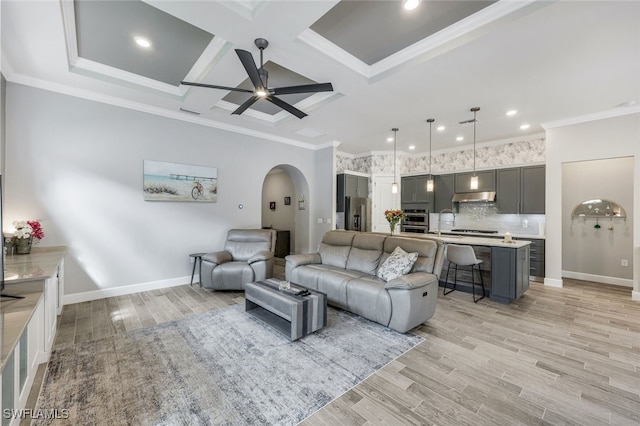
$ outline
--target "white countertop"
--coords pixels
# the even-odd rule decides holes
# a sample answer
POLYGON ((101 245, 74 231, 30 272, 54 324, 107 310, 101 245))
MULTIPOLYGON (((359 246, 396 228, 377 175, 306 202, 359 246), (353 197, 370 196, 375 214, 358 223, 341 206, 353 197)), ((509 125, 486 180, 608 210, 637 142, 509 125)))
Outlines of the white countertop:
MULTIPOLYGON (((504 242, 502 239, 497 238, 479 237, 466 233, 463 235, 448 235, 442 234, 440 238, 445 244, 455 244, 468 245, 493 247, 520 248, 531 244, 531 241, 525 240, 513 240, 509 243, 504 242)), ((415 237, 438 238, 436 234, 401 233, 400 236, 415 237)))
POLYGON ((65 247, 40 247, 32 249, 31 254, 23 255, 12 255, 6 256, 5 267, 6 269, 4 273, 5 284, 9 285, 26 281, 43 280, 52 277, 56 271, 66 251, 65 247))
POLYGON ((513 240, 509 243, 505 242, 502 239, 462 235, 443 235, 439 238, 447 244, 458 244, 465 245, 484 246, 495 247, 518 248, 523 247, 531 244, 531 241, 523 240, 513 240))
MULTIPOLYGON (((464 232, 464 233, 443 230, 441 235, 461 235, 482 237, 489 238, 504 238, 505 232, 500 232, 491 234, 483 233, 464 232)), ((517 234, 511 233, 512 238, 526 239, 540 239, 544 240, 546 236, 537 235, 533 235, 517 234)), ((437 231, 430 231, 428 235, 437 235, 437 231)))
POLYGON ((30 255, 11 255, 6 257, 5 288, 3 293, 25 297, 21 299, 2 298, 0 302, 0 362, 3 370, 8 358, 13 351, 24 329, 29 322, 44 292, 44 280, 53 276, 64 256, 66 251, 64 247, 41 247, 33 248, 30 255))

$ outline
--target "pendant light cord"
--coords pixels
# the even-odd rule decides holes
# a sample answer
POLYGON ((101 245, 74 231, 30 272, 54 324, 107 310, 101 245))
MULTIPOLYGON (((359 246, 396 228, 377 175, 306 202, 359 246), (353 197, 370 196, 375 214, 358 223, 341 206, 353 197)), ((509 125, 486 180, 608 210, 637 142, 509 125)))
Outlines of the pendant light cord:
POLYGON ((435 120, 436 119, 430 118, 426 120, 429 124, 429 175, 431 179, 432 173, 432 124, 435 120))
POLYGON ((396 156, 397 142, 397 131, 400 129, 396 128, 391 129, 394 133, 394 183, 396 180, 396 166, 397 160, 396 156))
POLYGON ((473 137, 473 176, 476 176, 476 130, 477 118, 476 120, 477 113, 480 109, 480 107, 471 108, 471 111, 474 112, 474 117, 473 124, 474 128, 473 137))

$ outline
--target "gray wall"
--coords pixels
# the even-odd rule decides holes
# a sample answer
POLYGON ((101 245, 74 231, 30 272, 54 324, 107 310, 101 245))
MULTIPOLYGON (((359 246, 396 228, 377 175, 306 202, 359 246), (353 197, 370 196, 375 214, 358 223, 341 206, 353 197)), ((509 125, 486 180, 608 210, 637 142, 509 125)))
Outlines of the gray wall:
POLYGON ((632 285, 633 269, 633 176, 634 160, 632 156, 623 158, 565 163, 562 167, 562 209, 563 213, 562 250, 562 258, 563 276, 604 281, 608 280, 613 283, 632 285), (629 219, 598 219, 599 229, 594 228, 596 219, 571 219, 571 211, 584 200, 605 199, 616 202, 626 210, 629 219), (629 267, 621 267, 621 259, 628 259, 629 267), (611 278, 620 278, 629 282, 612 282, 611 278), (612 230, 607 228, 612 224, 612 230))
MULTIPOLYGON (((221 249, 227 229, 235 227, 261 227, 262 182, 273 167, 287 165, 295 172, 294 185, 319 204, 331 205, 332 195, 317 179, 333 182, 333 169, 316 167, 326 162, 325 150, 315 151, 58 94, 14 84, 7 84, 7 118, 5 224, 20 219, 42 219, 45 235, 42 246, 64 245, 68 247, 66 262, 66 295, 137 285, 158 286, 176 284, 191 274, 188 253, 221 249), (142 197, 142 164, 145 159, 218 167, 219 190, 217 203, 191 203, 145 202, 142 197)), ((295 216, 300 232, 296 243, 300 253, 316 247, 321 231, 307 210, 295 216)))

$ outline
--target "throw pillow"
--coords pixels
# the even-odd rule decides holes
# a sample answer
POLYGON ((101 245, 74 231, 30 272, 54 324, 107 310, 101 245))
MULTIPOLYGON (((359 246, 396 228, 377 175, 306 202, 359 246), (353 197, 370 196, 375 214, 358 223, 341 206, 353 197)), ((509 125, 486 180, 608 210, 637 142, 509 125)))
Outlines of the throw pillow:
POLYGON ((408 253, 398 246, 389 256, 378 269, 377 276, 385 281, 389 281, 409 272, 416 261, 418 257, 418 253, 408 253))

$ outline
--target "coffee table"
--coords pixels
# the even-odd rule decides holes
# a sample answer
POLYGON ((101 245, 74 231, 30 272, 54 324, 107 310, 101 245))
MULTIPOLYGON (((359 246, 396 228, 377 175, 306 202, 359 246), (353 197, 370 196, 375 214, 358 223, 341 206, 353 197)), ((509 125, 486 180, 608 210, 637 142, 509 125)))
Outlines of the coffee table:
POLYGON ((291 291, 302 290, 309 290, 307 295, 298 296, 284 290, 279 289, 280 280, 273 279, 245 284, 245 310, 289 337, 293 341, 297 340, 326 326, 327 320, 327 301, 324 293, 291 284, 291 291))

